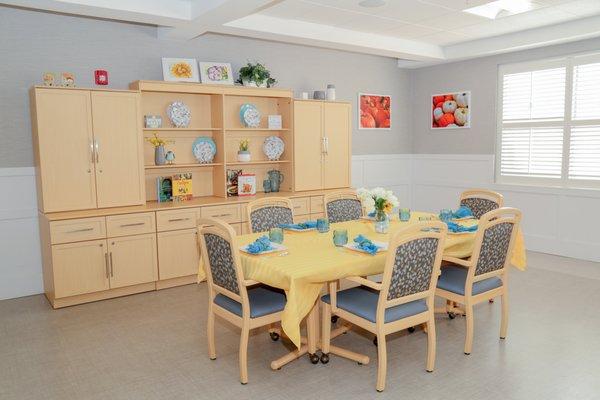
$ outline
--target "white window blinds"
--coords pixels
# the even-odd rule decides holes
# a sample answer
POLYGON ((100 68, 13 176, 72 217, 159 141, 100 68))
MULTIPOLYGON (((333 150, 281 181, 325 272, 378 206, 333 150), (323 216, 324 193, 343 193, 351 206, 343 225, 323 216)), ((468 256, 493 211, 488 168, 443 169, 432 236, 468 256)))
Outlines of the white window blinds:
POLYGON ((593 58, 593 63, 587 55, 585 59, 569 58, 544 62, 501 67, 499 77, 499 98, 497 164, 497 176, 499 181, 509 183, 525 183, 588 187, 600 185, 600 57, 593 58))

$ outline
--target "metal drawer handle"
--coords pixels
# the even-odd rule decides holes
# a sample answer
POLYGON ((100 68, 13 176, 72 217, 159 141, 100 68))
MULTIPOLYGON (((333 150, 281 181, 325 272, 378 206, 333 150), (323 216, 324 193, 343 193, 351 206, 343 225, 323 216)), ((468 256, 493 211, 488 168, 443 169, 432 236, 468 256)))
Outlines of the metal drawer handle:
POLYGON ((135 223, 123 224, 119 226, 121 227, 126 227, 141 226, 146 224, 144 222, 140 222, 139 223, 135 223))
POLYGON ((178 218, 170 219, 167 221, 172 222, 186 221, 191 219, 188 217, 184 218, 178 218))
POLYGON ((110 260, 110 276, 113 277, 114 277, 113 270, 113 260, 112 253, 111 251, 109 256, 110 260))
POLYGON ((226 213, 228 214, 223 214, 213 215, 213 217, 224 217, 233 215, 230 213, 226 213))
POLYGON ((95 229, 93 228, 82 228, 84 229, 79 229, 66 232, 69 233, 74 233, 85 232, 92 231, 95 229))
POLYGON ((109 252, 105 253, 105 262, 106 278, 109 279, 109 252))

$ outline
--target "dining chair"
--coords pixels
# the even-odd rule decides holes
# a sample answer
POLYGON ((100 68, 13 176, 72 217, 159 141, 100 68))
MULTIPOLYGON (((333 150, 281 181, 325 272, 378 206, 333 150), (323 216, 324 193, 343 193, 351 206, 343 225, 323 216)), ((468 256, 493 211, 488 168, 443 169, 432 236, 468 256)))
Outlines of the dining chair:
POLYGON ((334 223, 360 219, 363 215, 363 210, 362 203, 355 191, 349 190, 343 190, 328 194, 324 196, 325 213, 330 223, 334 223))
POLYGON ((247 204, 247 212, 248 222, 252 233, 269 231, 272 228, 277 227, 281 224, 293 224, 293 206, 290 199, 282 197, 270 197, 252 201, 247 204))
POLYGON ((436 347, 436 338, 434 314, 434 299, 436 284, 440 269, 443 247, 447 231, 446 225, 438 221, 431 221, 409 226, 393 235, 390 240, 381 284, 359 277, 345 278, 362 286, 336 291, 336 284, 330 283, 329 287, 330 293, 322 297, 323 306, 322 351, 327 363, 330 350, 331 332, 330 316, 333 314, 376 335, 378 339, 378 370, 376 388, 379 392, 383 391, 385 386, 387 365, 386 336, 416 325, 425 324, 428 336, 427 347, 426 371, 432 372, 434 368, 436 347))
POLYGON ((245 278, 241 266, 236 234, 231 226, 219 220, 207 218, 198 220, 199 241, 207 277, 209 298, 207 330, 209 358, 215 360, 216 356, 214 323, 216 315, 241 329, 239 356, 240 382, 245 385, 248 381, 247 358, 249 333, 252 329, 272 324, 281 321, 281 313, 287 301, 284 292, 245 278))
POLYGON ((475 217, 479 219, 481 216, 490 211, 503 207, 504 203, 503 195, 494 191, 483 189, 470 189, 462 193, 460 199, 460 205, 469 207, 475 217))
POLYGON ((472 255, 469 259, 460 259, 444 255, 445 266, 441 269, 441 273, 437 283, 436 295, 449 301, 464 305, 463 311, 466 318, 466 332, 464 352, 467 356, 471 353, 473 338, 473 306, 477 304, 500 296, 502 305, 500 332, 500 338, 505 339, 507 334, 508 320, 508 274, 510 259, 521 217, 521 212, 514 208, 505 207, 488 212, 481 217, 475 239, 472 255))

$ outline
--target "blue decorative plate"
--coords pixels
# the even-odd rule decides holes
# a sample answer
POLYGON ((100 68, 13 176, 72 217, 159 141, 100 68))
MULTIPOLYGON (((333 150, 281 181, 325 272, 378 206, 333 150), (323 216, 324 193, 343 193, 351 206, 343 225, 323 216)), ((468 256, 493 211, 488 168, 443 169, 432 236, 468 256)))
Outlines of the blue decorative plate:
POLYGON ((192 149, 193 154, 199 163, 212 163, 217 150, 214 140, 210 137, 203 136, 199 137, 193 142, 192 149))
POLYGON ((241 106, 240 111, 240 120, 244 126, 252 128, 259 128, 261 118, 260 113, 256 107, 252 104, 246 103, 241 106))

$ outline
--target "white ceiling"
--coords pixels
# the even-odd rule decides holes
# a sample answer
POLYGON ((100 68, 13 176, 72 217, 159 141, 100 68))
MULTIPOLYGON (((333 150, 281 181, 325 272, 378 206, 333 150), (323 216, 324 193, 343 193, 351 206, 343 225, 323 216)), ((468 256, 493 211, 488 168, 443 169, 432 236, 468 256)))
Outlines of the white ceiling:
POLYGON ((600 0, 533 0, 534 9, 528 12, 492 20, 463 12, 467 8, 485 4, 490 0, 388 0, 384 6, 372 8, 361 7, 358 0, 113 0, 13 0, 0 3, 43 10, 153 24, 159 26, 160 35, 188 39, 210 32, 224 33, 395 57, 403 60, 399 65, 412 67, 455 60, 600 36, 600 0))

